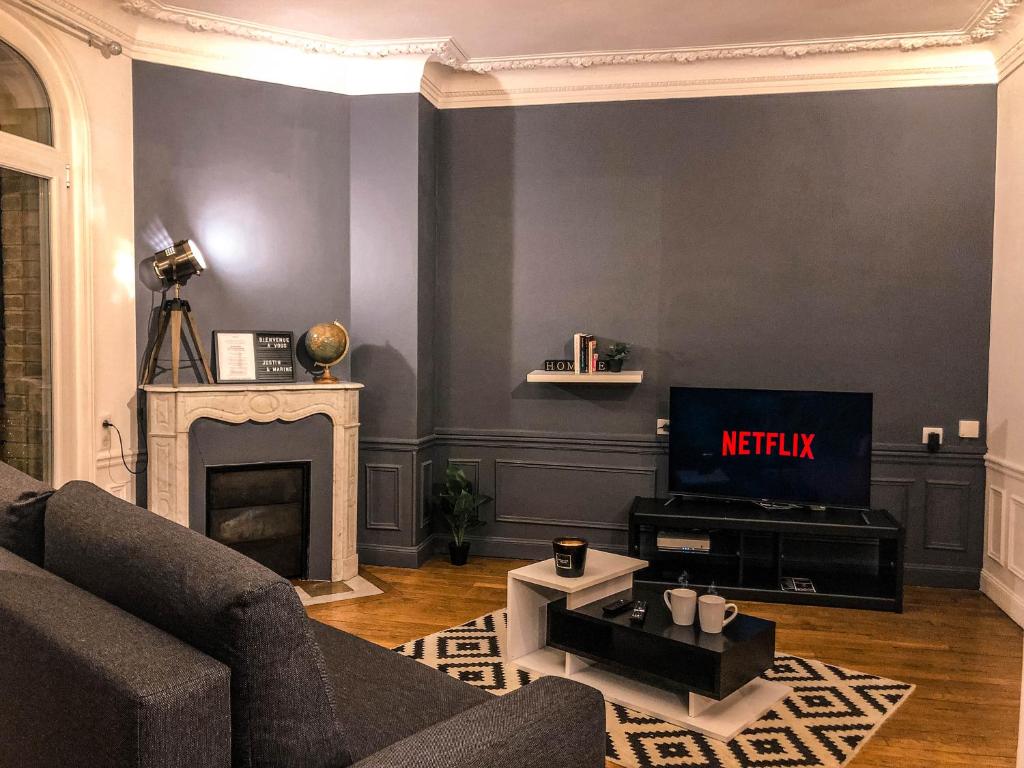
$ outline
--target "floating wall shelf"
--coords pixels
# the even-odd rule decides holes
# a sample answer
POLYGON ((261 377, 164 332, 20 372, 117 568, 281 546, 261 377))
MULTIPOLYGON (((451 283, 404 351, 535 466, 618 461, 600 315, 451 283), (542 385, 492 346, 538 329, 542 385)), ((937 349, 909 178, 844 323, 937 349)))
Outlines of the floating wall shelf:
POLYGON ((643 370, 632 370, 617 372, 603 372, 580 374, 535 370, 528 373, 526 382, 539 383, 578 384, 640 384, 643 380, 643 370))

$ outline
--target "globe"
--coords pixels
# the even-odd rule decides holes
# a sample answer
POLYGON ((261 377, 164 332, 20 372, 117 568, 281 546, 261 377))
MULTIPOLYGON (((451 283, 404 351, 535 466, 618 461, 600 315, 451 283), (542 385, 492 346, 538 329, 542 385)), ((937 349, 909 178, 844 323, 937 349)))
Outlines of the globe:
POLYGON ((317 324, 308 330, 305 337, 305 348, 316 364, 323 368, 323 373, 315 380, 319 383, 333 383, 338 380, 330 372, 330 366, 337 364, 345 357, 349 349, 349 339, 348 332, 340 322, 317 324))

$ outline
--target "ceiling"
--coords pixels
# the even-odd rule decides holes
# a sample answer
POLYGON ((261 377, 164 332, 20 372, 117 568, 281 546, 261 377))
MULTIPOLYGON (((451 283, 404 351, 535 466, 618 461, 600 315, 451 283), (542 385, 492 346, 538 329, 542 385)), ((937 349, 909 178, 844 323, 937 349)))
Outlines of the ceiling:
POLYGON ((521 57, 560 53, 624 51, 699 47, 726 47, 783 42, 958 33, 971 32, 992 8, 1014 4, 998 0, 630 0, 383 0, 174 0, 178 8, 349 41, 370 41, 434 37, 453 37, 468 58, 521 57))

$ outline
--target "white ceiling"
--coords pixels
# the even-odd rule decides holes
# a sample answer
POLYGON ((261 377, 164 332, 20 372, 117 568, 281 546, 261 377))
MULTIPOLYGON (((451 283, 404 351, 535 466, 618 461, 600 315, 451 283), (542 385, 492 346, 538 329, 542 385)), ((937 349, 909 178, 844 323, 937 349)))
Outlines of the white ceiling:
POLYGON ((992 0, 519 0, 267 0, 175 0, 177 7, 308 33, 352 41, 386 40, 431 37, 453 37, 468 57, 481 58, 587 52, 740 45, 843 38, 886 37, 969 31, 993 4, 992 0))

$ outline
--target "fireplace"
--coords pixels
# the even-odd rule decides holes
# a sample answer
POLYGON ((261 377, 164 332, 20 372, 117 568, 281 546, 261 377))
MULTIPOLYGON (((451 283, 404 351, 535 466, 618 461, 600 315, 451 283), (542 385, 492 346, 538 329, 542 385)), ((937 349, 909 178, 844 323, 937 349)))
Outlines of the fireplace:
POLYGON ((253 559, 286 578, 307 578, 309 571, 310 483, 310 461, 207 466, 206 471, 206 532, 209 537, 253 559))

